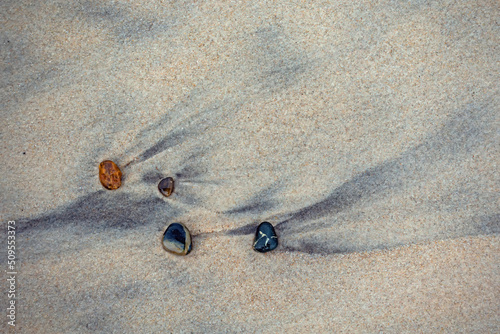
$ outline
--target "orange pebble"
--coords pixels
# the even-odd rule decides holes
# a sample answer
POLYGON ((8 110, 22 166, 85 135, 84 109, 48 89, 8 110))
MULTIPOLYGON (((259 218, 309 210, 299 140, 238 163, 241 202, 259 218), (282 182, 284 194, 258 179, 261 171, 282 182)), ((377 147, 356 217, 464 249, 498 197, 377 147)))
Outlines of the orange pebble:
POLYGON ((101 183, 106 189, 113 190, 118 189, 121 185, 122 172, 116 164, 113 161, 107 160, 100 163, 99 168, 99 178, 101 183))

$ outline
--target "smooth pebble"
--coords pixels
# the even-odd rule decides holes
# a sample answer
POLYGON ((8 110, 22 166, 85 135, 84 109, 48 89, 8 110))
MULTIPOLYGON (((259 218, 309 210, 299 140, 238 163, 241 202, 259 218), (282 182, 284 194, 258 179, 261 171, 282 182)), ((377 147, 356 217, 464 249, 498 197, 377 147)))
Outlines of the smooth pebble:
POLYGON ((164 233, 162 243, 163 247, 165 250, 178 255, 185 255, 189 254, 192 249, 192 245, 191 236, 189 231, 186 226, 181 223, 171 223, 167 228, 164 233))
POLYGON ((264 222, 259 225, 257 229, 253 246, 254 250, 262 253, 274 250, 278 245, 278 238, 275 231, 273 226, 268 222, 264 222))
POLYGON ((168 177, 161 180, 158 185, 158 190, 159 188, 160 193, 167 197, 169 197, 172 193, 174 190, 174 180, 172 177, 168 177))
POLYGON ((118 189, 121 185, 122 173, 118 166, 112 161, 107 160, 100 163, 99 168, 99 178, 101 183, 105 188, 110 190, 114 190, 118 189))

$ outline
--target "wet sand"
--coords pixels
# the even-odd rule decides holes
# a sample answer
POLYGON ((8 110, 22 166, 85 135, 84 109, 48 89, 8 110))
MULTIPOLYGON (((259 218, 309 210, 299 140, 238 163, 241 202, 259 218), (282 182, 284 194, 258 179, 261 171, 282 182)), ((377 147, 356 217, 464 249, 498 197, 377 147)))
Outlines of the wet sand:
MULTIPOLYGON (((248 332, 496 332, 500 331, 499 172, 499 51, 498 4, 492 1, 468 2, 387 1, 354 3, 347 1, 315 2, 197 2, 79 1, 69 4, 63 1, 4 1, 0 5, 2 147, 1 212, 3 227, 8 220, 16 220, 18 309, 17 328, 5 328, 22 332, 190 332, 201 333, 248 332), (193 234, 193 250, 187 257, 176 257, 162 250, 160 239, 167 225, 181 221, 193 234), (276 250, 262 255, 251 250, 256 226, 264 220, 274 224, 281 243, 276 250), (123 171, 122 187, 112 191, 104 189, 98 179, 99 162, 110 159, 123 171), (175 178, 175 191, 168 199, 158 192, 157 183, 166 176, 175 178)), ((0 252, 6 259, 6 246, 0 252)))

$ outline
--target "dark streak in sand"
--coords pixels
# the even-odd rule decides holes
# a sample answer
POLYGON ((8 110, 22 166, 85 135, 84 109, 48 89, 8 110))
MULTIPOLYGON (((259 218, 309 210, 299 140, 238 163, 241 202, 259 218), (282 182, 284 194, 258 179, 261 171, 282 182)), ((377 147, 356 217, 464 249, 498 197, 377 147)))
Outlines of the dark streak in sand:
MULTIPOLYGON (((491 122, 492 115, 488 106, 482 108, 471 106, 456 114, 444 125, 439 133, 430 136, 421 144, 406 151, 396 158, 388 160, 357 175, 336 188, 324 199, 293 212, 282 214, 282 220, 277 222, 275 227, 281 238, 283 244, 277 249, 281 250, 323 254, 344 253, 394 247, 404 244, 401 240, 394 240, 389 243, 372 246, 365 245, 361 242, 357 244, 337 245, 340 240, 335 240, 322 238, 322 230, 335 227, 336 221, 336 216, 349 210, 362 201, 377 201, 395 191, 403 192, 413 184, 420 182, 425 182, 425 169, 439 159, 451 162, 460 162, 463 156, 475 151, 483 142, 491 122), (293 244, 288 241, 291 236, 308 232, 317 236, 316 240, 296 240, 293 244)), ((499 233, 500 229, 498 214, 489 215, 485 214, 478 218, 472 218, 462 224, 473 224, 471 234, 484 234, 499 233)), ((254 233, 257 222, 227 231, 227 235, 246 235, 254 233)), ((259 200, 253 199, 253 204, 232 209, 225 213, 235 213, 249 211, 256 213, 259 200)), ((444 237, 441 235, 434 235, 432 231, 428 231, 425 240, 434 240, 444 237)), ((263 207, 260 213, 270 210, 271 206, 266 203, 264 195, 263 207)), ((451 238, 463 236, 459 232, 451 233, 447 236, 451 238)), ((373 234, 384 233, 374 229, 373 234)), ((304 237, 310 238, 311 234, 304 237)))
POLYGON ((31 220, 20 219, 20 224, 18 229, 18 233, 33 232, 40 229, 44 230, 61 228, 69 225, 74 226, 75 229, 84 233, 89 233, 104 232, 112 230, 116 231, 132 229, 143 226, 164 224, 164 221, 158 221, 152 218, 162 213, 170 218, 180 215, 180 211, 161 199, 153 196, 149 198, 135 198, 128 194, 120 193, 112 193, 109 191, 101 190, 83 197, 71 204, 47 214, 31 220))
MULTIPOLYGON (((462 159, 482 145, 492 123, 489 107, 479 108, 470 107, 452 118, 444 125, 439 133, 429 136, 423 143, 404 152, 400 156, 368 169, 335 188, 325 199, 292 212, 284 213, 278 221, 266 218, 265 213, 278 207, 279 199, 274 197, 281 188, 276 184, 259 192, 248 201, 223 213, 230 215, 262 215, 262 221, 267 220, 273 223, 282 242, 278 250, 326 254, 351 252, 394 247, 409 242, 395 239, 385 243, 367 245, 361 241, 342 244, 340 239, 328 239, 325 235, 324 230, 334 228, 339 214, 346 212, 361 203, 379 200, 396 191, 404 193, 412 185, 426 182, 426 171, 437 159, 451 163, 460 163, 462 159), (303 232, 307 232, 304 240, 297 239, 303 232)), ((167 215, 171 219, 181 214, 181 210, 154 196, 147 198, 136 198, 129 194, 117 193, 101 190, 86 196, 65 207, 43 216, 29 220, 20 220, 19 233, 33 232, 39 229, 54 229, 69 225, 75 226, 84 233, 94 233, 98 231, 116 231, 133 229, 139 226, 164 226, 166 222, 154 218, 167 215)), ((443 237, 452 238, 468 235, 500 233, 498 213, 478 212, 476 216, 462 222, 472 227, 462 232, 459 226, 443 237)), ((205 173, 199 163, 200 152, 192 154, 182 165, 181 170, 175 174, 180 177, 200 177, 205 173)), ((142 159, 146 159, 178 143, 182 135, 177 133, 167 137, 147 150, 141 155, 142 159)), ((243 226, 226 231, 226 235, 233 236, 253 234, 260 221, 255 221, 243 226)), ((179 200, 188 205, 196 205, 201 199, 186 189, 182 190, 181 182, 179 200)), ((143 182, 149 184, 163 176, 161 172, 149 171, 143 177, 143 182)), ((428 230, 421 241, 443 238, 442 234, 428 230)), ((384 232, 374 229, 371 233, 377 235, 384 232)), ((457 221, 448 224, 459 224, 457 221)))

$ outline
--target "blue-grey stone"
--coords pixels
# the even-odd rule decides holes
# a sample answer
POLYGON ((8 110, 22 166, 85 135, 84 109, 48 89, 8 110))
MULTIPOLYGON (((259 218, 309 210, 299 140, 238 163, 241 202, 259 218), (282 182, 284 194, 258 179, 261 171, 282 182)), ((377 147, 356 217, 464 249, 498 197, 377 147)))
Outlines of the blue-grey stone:
POLYGON ((181 223, 171 223, 168 227, 164 233, 162 243, 164 249, 172 253, 179 255, 185 255, 189 254, 192 248, 192 243, 190 233, 186 226, 181 223))

